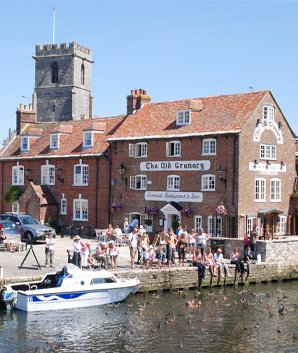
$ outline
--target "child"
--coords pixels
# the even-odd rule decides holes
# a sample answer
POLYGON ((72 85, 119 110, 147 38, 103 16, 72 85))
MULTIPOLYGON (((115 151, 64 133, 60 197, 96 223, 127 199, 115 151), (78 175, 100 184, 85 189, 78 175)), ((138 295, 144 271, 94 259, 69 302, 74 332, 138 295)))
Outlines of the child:
POLYGON ((45 248, 46 261, 45 262, 45 267, 48 267, 48 265, 50 261, 50 266, 53 267, 54 253, 55 240, 52 235, 51 232, 46 239, 45 248))
POLYGON ((153 262, 153 261, 155 257, 155 251, 153 246, 151 244, 147 250, 146 255, 146 269, 151 269, 153 262))
POLYGON ((160 244, 157 249, 156 252, 157 265, 157 269, 162 269, 163 265, 164 260, 165 262, 165 258, 164 245, 162 244, 160 244))

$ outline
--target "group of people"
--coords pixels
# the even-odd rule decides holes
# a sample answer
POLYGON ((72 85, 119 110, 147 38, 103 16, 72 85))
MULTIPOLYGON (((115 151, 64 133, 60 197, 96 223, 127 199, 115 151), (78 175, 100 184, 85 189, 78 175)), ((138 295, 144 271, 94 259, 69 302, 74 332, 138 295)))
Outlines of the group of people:
MULTIPOLYGON (((156 259, 156 268, 161 269, 165 266, 171 267, 178 266, 185 266, 187 256, 192 265, 198 267, 200 279, 205 279, 205 274, 206 266, 209 267, 211 275, 216 277, 218 275, 224 277, 226 276, 231 277, 228 265, 223 257, 222 249, 220 248, 213 254, 210 247, 208 247, 209 236, 202 227, 197 234, 194 230, 188 232, 186 226, 180 225, 175 233, 172 228, 167 232, 162 232, 155 248, 150 244, 148 236, 143 227, 136 224, 128 236, 131 262, 131 269, 135 268, 136 263, 147 269, 152 269, 153 259, 156 259), (178 263, 176 263, 176 253, 178 256, 178 263)), ((235 265, 239 274, 243 276, 244 270, 244 263, 240 258, 237 249, 233 249, 230 258, 230 263, 235 265)))
POLYGON ((99 242, 97 245, 94 253, 92 253, 92 249, 90 247, 90 242, 82 240, 78 234, 73 239, 73 254, 72 261, 74 264, 82 269, 85 269, 91 267, 117 268, 117 262, 118 252, 115 243, 112 239, 107 242, 99 242))

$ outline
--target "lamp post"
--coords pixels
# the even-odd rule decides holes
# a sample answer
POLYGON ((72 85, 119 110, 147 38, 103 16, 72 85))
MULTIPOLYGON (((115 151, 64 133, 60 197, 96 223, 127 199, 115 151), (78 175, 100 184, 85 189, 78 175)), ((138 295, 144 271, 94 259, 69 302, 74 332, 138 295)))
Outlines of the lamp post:
POLYGON ((118 169, 119 173, 121 177, 121 181, 122 180, 124 179, 124 175, 126 171, 126 167, 124 166, 122 162, 121 163, 121 164, 119 168, 118 169))

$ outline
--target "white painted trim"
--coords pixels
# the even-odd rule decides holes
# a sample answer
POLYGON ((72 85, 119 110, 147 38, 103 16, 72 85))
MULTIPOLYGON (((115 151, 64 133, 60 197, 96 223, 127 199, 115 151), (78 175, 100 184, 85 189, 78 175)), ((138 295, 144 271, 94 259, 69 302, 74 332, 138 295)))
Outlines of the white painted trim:
POLYGON ((217 135, 234 134, 238 134, 242 131, 240 130, 230 130, 226 131, 216 131, 212 132, 196 133, 179 134, 163 135, 152 135, 146 136, 146 135, 134 137, 111 138, 106 141, 121 141, 126 140, 124 141, 130 140, 128 141, 139 140, 160 139, 168 139, 186 137, 193 137, 208 136, 217 135))

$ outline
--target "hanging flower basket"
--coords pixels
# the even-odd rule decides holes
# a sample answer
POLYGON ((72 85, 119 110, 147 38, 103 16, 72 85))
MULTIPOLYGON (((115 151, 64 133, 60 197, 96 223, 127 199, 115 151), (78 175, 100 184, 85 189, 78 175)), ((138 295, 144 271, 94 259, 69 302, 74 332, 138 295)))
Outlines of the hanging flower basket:
POLYGON ((122 209, 122 207, 120 203, 118 202, 114 202, 111 206, 111 211, 121 211, 122 209))
POLYGON ((184 208, 181 210, 181 214, 185 216, 190 217, 193 215, 193 212, 191 208, 184 208))
POLYGON ((215 211, 218 215, 223 216, 227 215, 227 211, 224 205, 222 204, 218 206, 215 210, 215 211))
POLYGON ((152 208, 148 208, 147 210, 147 214, 151 216, 157 215, 159 211, 157 208, 153 207, 152 208))

